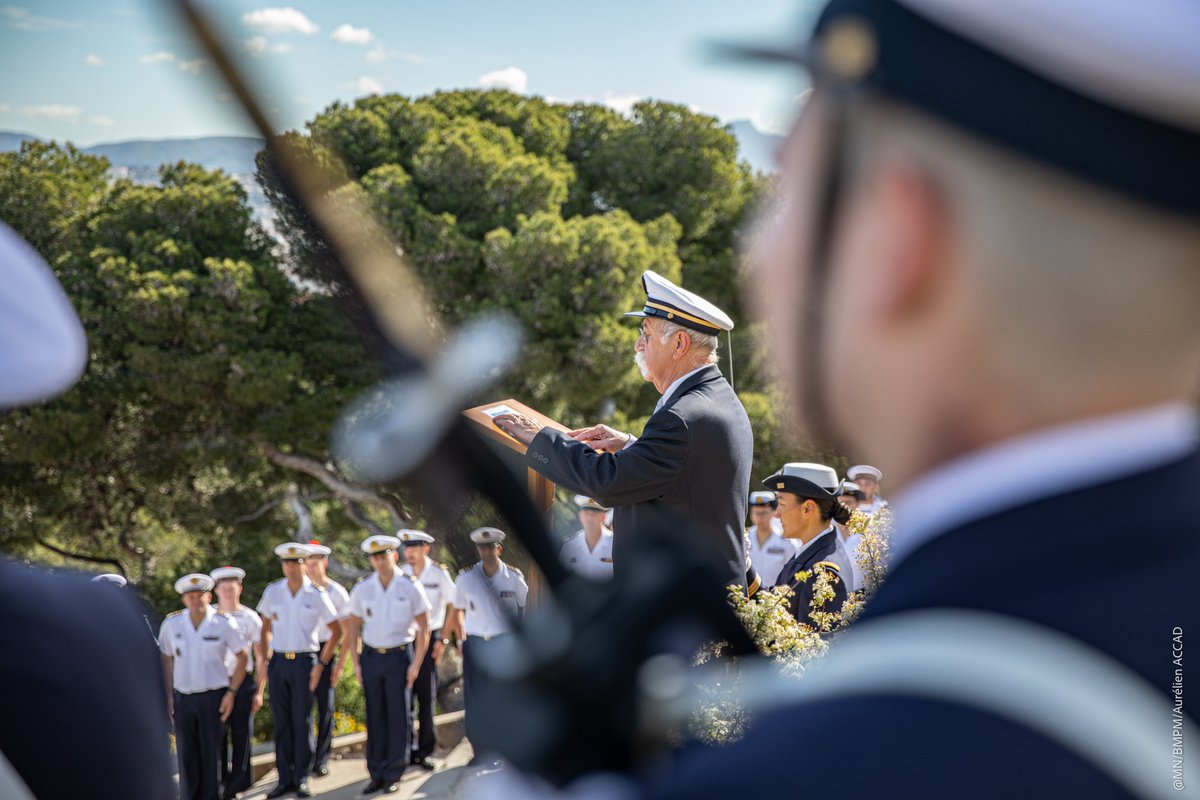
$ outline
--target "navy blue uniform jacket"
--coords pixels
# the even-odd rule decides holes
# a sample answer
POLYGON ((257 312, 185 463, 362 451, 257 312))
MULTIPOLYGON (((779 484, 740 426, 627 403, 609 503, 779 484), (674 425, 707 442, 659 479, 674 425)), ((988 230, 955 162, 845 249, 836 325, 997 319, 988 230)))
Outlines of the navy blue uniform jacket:
MULTIPOLYGON (((1200 494, 1185 487, 1200 487, 1200 452, 1132 476, 1029 503, 968 523, 924 543, 897 565, 862 616, 877 619, 911 610, 943 608, 998 612, 1047 626, 1107 653, 1145 679, 1167 701, 1173 699, 1172 629, 1182 628, 1187 641, 1200 639, 1200 494), (1163 485, 1182 489, 1163 499, 1163 485)), ((761 716, 743 740, 729 746, 687 752, 646 791, 654 800, 740 797, 875 798, 926 800, 930 798, 1126 798, 1127 792, 1064 747, 1006 719, 944 702, 883 694, 803 703, 761 716)), ((1164 715, 1161 764, 1164 786, 1171 780, 1171 719, 1164 715)), ((1184 692, 1184 709, 1194 720, 1200 712, 1200 691, 1184 692)), ((1200 674, 1185 649, 1184 684, 1200 682, 1200 674)), ((1184 780, 1197 780, 1195 763, 1184 780)))
POLYGON ((614 509, 614 571, 621 574, 623 558, 635 557, 638 528, 650 519, 674 518, 687 528, 688 537, 709 551, 727 583, 746 584, 743 539, 753 448, 752 430, 741 402, 714 364, 685 379, 668 401, 651 416, 637 442, 616 453, 599 453, 561 433, 547 428, 539 432, 526 452, 526 464, 556 483, 614 509))

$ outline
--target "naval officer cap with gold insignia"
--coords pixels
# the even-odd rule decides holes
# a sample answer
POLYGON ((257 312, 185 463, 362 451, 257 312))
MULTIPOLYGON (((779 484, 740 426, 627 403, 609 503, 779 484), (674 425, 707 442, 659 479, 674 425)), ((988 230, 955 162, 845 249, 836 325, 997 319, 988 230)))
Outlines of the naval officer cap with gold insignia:
POLYGON ((749 500, 750 507, 761 506, 776 508, 778 505, 778 499, 774 491, 755 491, 750 493, 749 500))
POLYGON ((416 546, 424 544, 431 544, 435 541, 432 536, 423 531, 408 529, 402 529, 397 532, 397 536, 404 547, 416 546))
POLYGON ((772 491, 790 493, 801 497, 822 500, 836 497, 840 488, 840 481, 835 470, 823 464, 804 462, 786 463, 779 472, 765 479, 762 484, 772 491))
POLYGON ((214 569, 209 573, 214 581, 230 578, 238 580, 240 582, 244 580, 246 574, 244 569, 237 567, 227 565, 214 569))
POLYGON ((798 64, 838 96, 880 96, 917 109, 1021 155, 1170 212, 1192 216, 1200 211, 1200 64, 1200 3, 1184 0, 1094 3, 1089 0, 1005 0, 831 0, 824 8, 809 38, 783 47, 727 47, 730 56, 798 64))
POLYGON ((593 498, 583 495, 574 495, 574 502, 580 510, 590 510, 604 512, 609 511, 608 507, 601 505, 593 498))
POLYGON ((400 547, 401 541, 398 537, 389 535, 380 534, 371 536, 365 539, 361 544, 361 550, 369 555, 373 555, 390 551, 395 551, 400 547))
POLYGON ((628 312, 624 316, 660 318, 709 335, 716 335, 723 331, 730 331, 735 326, 731 318, 715 305, 701 297, 678 286, 652 271, 645 271, 642 277, 642 286, 647 295, 643 310, 628 312))
POLYGON ((471 532, 469 535, 472 541, 477 545, 484 544, 497 544, 501 542, 506 538, 506 534, 502 531, 493 527, 481 527, 471 532))
POLYGON ((312 552, 309 545, 297 542, 288 542, 279 545, 274 549, 274 553, 283 561, 304 561, 312 552))
POLYGON ((194 591, 205 592, 211 591, 214 585, 213 579, 208 575, 198 573, 194 573, 183 576, 175 582, 175 590, 181 595, 194 591))

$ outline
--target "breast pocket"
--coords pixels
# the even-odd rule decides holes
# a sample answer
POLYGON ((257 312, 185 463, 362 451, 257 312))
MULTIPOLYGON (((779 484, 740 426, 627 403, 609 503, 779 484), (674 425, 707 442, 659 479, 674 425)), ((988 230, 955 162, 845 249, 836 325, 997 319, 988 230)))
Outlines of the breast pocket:
POLYGON ((301 605, 298 617, 302 627, 305 632, 312 630, 318 625, 319 619, 319 610, 315 604, 310 603, 306 603, 301 605))
POLYGON ((519 609, 515 592, 509 591, 502 591, 499 595, 499 603, 502 610, 505 614, 515 615, 519 609))

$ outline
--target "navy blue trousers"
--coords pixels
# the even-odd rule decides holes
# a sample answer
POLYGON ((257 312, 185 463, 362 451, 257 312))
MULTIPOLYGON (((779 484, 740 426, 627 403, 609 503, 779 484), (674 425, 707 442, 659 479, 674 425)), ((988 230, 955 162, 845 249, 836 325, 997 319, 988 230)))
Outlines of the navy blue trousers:
POLYGON ((247 791, 252 785, 250 764, 253 717, 251 713, 252 702, 255 690, 254 674, 247 674, 235 697, 233 709, 230 717, 225 723, 220 746, 220 758, 222 793, 224 797, 231 797, 237 792, 247 791))
POLYGON ((317 660, 317 653, 298 654, 292 661, 277 652, 268 663, 268 675, 274 731, 276 763, 280 786, 294 786, 306 782, 313 765, 313 741, 310 720, 313 703, 313 694, 308 687, 311 671, 317 660))
POLYGON ((411 694, 406 682, 406 674, 411 658, 411 646, 395 648, 383 654, 364 644, 361 657, 362 680, 367 714, 367 733, 366 756, 368 772, 372 779, 382 781, 386 784, 399 781, 409 761, 411 734, 411 694))
POLYGON ((174 722, 179 770, 181 800, 219 800, 220 782, 220 744, 223 725, 220 719, 220 705, 225 688, 191 694, 174 692, 174 722))
MULTIPOLYGON (((317 721, 317 729, 314 759, 314 767, 320 765, 328 763, 331 751, 335 687, 331 682, 333 662, 329 668, 323 669, 315 692, 315 702, 317 721)), ((340 654, 335 652, 335 663, 340 654)))
POLYGON ((478 740, 473 735, 474 728, 472 710, 472 699, 480 697, 488 691, 490 681, 488 675, 480 666, 480 654, 493 647, 498 637, 485 638, 477 636, 467 636, 462 643, 463 692, 466 736, 476 747, 478 740))
POLYGON ((441 631, 433 631, 418 675, 412 689, 413 702, 417 709, 417 716, 419 724, 419 730, 412 754, 413 759, 418 760, 431 756, 436 748, 436 731, 434 721, 434 707, 437 694, 437 670, 433 658, 433 644, 441 639, 441 631))

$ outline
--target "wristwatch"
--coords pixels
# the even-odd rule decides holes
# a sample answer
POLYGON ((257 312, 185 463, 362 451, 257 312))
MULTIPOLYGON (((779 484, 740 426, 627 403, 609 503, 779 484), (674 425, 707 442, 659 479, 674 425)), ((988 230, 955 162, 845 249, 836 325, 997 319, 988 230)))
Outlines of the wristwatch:
POLYGON ((449 645, 450 643, 450 639, 448 638, 444 638, 440 640, 443 645, 449 645))
POLYGON ((318 659, 318 663, 323 667, 329 667, 333 660, 324 660, 318 659))

